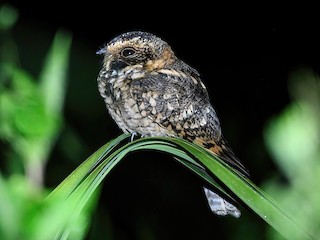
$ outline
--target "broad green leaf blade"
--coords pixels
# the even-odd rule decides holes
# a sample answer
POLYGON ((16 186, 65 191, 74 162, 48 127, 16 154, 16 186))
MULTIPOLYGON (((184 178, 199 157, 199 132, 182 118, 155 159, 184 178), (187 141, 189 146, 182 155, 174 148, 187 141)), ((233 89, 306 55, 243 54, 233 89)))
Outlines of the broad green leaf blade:
POLYGON ((54 197, 57 193, 59 196, 63 196, 62 195, 66 197, 70 195, 79 185, 85 178, 93 167, 109 152, 110 152, 122 141, 127 138, 128 138, 128 136, 123 134, 103 146, 94 153, 77 168, 62 182, 52 191, 48 197, 49 198, 54 197))
MULTIPOLYGON (((150 138, 154 141, 157 139, 161 141, 165 141, 175 143, 181 147, 187 152, 192 155, 206 168, 227 186, 232 192, 271 226, 287 239, 312 239, 312 237, 307 233, 295 222, 293 217, 269 196, 248 179, 244 177, 235 170, 228 166, 224 162, 201 147, 179 138, 150 138), (287 228, 283 228, 283 226, 288 226, 287 228)), ((136 141, 149 141, 149 139, 142 139, 136 141)), ((153 145, 151 149, 155 148, 153 145)), ((148 149, 147 145, 145 149, 148 149)))
POLYGON ((113 152, 116 147, 125 139, 129 136, 122 135, 103 146, 93 154, 76 169, 57 187, 49 195, 46 200, 49 203, 60 204, 64 215, 68 214, 61 222, 59 229, 57 229, 54 239, 58 239, 60 240, 67 239, 72 231, 74 223, 78 221, 80 215, 83 214, 83 210, 88 203, 99 186, 99 183, 103 180, 97 176, 101 171, 103 164, 107 164, 113 157, 111 157, 104 159, 106 156, 113 152))
POLYGON ((175 156, 174 159, 195 173, 199 176, 204 180, 216 188, 225 195, 232 199, 233 199, 213 178, 209 175, 201 165, 183 151, 179 149, 177 149, 177 146, 165 141, 162 142, 156 141, 155 142, 148 140, 147 143, 139 147, 135 147, 134 149, 135 151, 140 150, 147 150, 145 149, 152 150, 166 152, 174 156, 175 156))
POLYGON ((212 185, 213 187, 217 189, 225 195, 234 200, 233 197, 232 197, 222 188, 220 184, 219 184, 206 172, 203 169, 196 166, 192 164, 187 160, 175 157, 175 159, 190 170, 197 174, 200 177, 208 183, 212 185))
MULTIPOLYGON (((120 143, 129 136, 122 134, 121 136, 102 147, 74 171, 61 185, 57 187, 53 194, 62 192, 70 198, 77 199, 77 206, 75 210, 75 215, 80 213, 82 209, 91 196, 111 170, 130 152, 142 150, 155 150, 165 152, 173 155, 176 159, 214 187, 217 187, 225 193, 224 189, 219 186, 210 175, 203 171, 205 169, 218 178, 227 188, 227 192, 231 192, 240 199, 263 219, 287 239, 312 239, 312 237, 301 228, 285 210, 274 201, 265 193, 249 180, 245 178, 235 170, 228 166, 224 162, 201 147, 179 138, 166 138, 156 137, 139 139, 121 146, 120 143), (283 228, 284 224, 289 227, 283 228)), ((68 233, 68 229, 64 228, 61 232, 68 233)))
POLYGON ((231 191, 264 220, 284 237, 288 239, 312 239, 312 237, 295 222, 293 217, 277 203, 269 196, 248 179, 239 174, 233 169, 227 165, 221 160, 200 147, 181 139, 172 139, 172 141, 177 143, 191 153, 207 168, 227 186, 231 191), (288 226, 285 228, 282 226, 288 226))

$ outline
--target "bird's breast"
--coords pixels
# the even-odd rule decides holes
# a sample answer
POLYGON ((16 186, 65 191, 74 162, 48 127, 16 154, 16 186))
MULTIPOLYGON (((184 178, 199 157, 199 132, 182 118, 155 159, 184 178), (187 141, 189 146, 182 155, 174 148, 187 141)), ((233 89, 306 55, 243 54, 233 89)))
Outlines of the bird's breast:
POLYGON ((111 104, 116 102, 120 102, 124 99, 128 97, 129 92, 129 88, 132 81, 136 79, 142 78, 145 76, 145 72, 142 70, 140 65, 134 66, 135 67, 129 66, 123 68, 119 68, 119 64, 121 64, 117 62, 117 67, 106 69, 101 70, 98 80, 98 87, 100 94, 105 100, 106 104, 111 104))
POLYGON ((101 71, 98 80, 99 92, 104 99, 108 110, 110 114, 117 124, 123 131, 129 133, 135 132, 144 135, 150 135, 150 136, 158 134, 164 135, 161 130, 158 124, 153 122, 153 120, 148 115, 146 110, 144 110, 142 105, 138 105, 136 101, 133 97, 130 91, 130 86, 134 80, 145 77, 146 73, 138 69, 125 69, 118 71, 114 70, 110 71, 101 71))

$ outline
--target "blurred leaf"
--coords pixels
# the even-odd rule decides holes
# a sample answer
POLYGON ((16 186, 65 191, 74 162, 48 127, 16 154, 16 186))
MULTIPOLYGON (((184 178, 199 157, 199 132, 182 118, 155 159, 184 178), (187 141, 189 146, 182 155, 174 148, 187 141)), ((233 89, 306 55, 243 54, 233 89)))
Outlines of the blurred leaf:
POLYGON ((24 136, 29 138, 40 137, 46 137, 53 127, 54 123, 54 119, 45 111, 45 107, 42 99, 35 83, 33 79, 25 72, 19 69, 15 69, 14 72, 12 81, 13 85, 13 91, 11 95, 14 107, 11 110, 14 118, 13 122, 18 133, 24 136))
POLYGON ((20 227, 19 224, 19 216, 17 207, 14 205, 12 200, 15 200, 12 195, 11 190, 12 192, 12 189, 6 185, 6 183, 0 174, 0 239, 14 239, 14 237, 18 237, 18 234, 16 233, 16 229, 20 227))
MULTIPOLYGON (((25 70, 19 67, 17 49, 9 31, 17 19, 17 11, 8 5, 0 5, 0 12, 0 97, 0 138, 5 140, 11 145, 13 150, 5 160, 13 162, 23 162, 25 169, 26 176, 17 174, 17 169, 12 170, 7 180, 0 175, 0 239, 8 240, 13 239, 36 240, 53 239, 62 224, 72 215, 74 203, 55 198, 55 201, 44 201, 46 193, 43 188, 36 188, 41 186, 44 175, 45 165, 53 145, 62 127, 62 110, 66 88, 68 65, 71 42, 71 37, 69 33, 61 31, 57 32, 47 56, 39 82, 25 70)), ((70 239, 83 239, 90 222, 89 218, 97 200, 95 193, 79 216, 72 222, 70 239)), ((34 61, 35 56, 31 54, 29 60, 34 61)))
POLYGON ((315 130, 318 123, 308 105, 301 103, 294 103, 285 109, 281 116, 271 121, 268 126, 265 134, 266 144, 274 158, 279 160, 276 162, 281 168, 282 172, 286 174, 293 181, 303 173, 301 171, 306 164, 311 164, 307 161, 314 161, 312 154, 313 154, 318 145, 317 139, 319 134, 315 130))
POLYGON ((15 133, 13 125, 13 110, 15 106, 9 93, 4 93, 0 95, 0 138, 5 139, 12 137, 15 133))
POLYGON ((9 141, 18 154, 20 154, 25 162, 42 161, 46 159, 48 150, 44 146, 50 142, 49 136, 52 135, 59 124, 59 119, 57 119, 45 110, 44 104, 35 82, 31 76, 24 71, 20 69, 12 67, 12 76, 11 89, 10 89, 0 96, 0 110, 1 114, 0 119, 0 131, 1 137, 9 141))
POLYGON ((67 86, 67 74, 69 58, 69 54, 71 45, 71 36, 69 33, 59 30, 56 34, 54 39, 50 50, 44 63, 45 63, 40 77, 40 88, 42 92, 44 97, 46 110, 48 111, 53 115, 58 115, 62 110, 64 104, 64 100, 67 86))
MULTIPOLYGON (((34 240, 53 239, 62 224, 67 224, 67 221, 73 213, 75 202, 69 201, 67 202, 63 199, 55 198, 54 201, 44 201, 44 192, 40 193, 39 191, 35 192, 33 188, 27 180, 23 176, 17 175, 13 175, 7 180, 3 179, 0 174, 0 239, 11 240, 19 239, 28 240, 34 240)), ((69 239, 83 239, 85 235, 87 227, 89 224, 89 219, 96 203, 97 198, 95 194, 79 217, 73 220, 72 225, 72 234, 69 239)))
MULTIPOLYGON (((265 131, 265 139, 267 146, 275 161, 287 178, 288 184, 279 184, 276 178, 266 182, 264 188, 291 209, 301 225, 306 227, 313 236, 320 236, 320 230, 319 226, 320 218, 320 193, 318 190, 320 187, 320 137, 319 133, 320 127, 320 84, 319 77, 309 68, 304 67, 292 72, 290 76, 290 88, 292 96, 294 100, 279 116, 271 120, 265 131)), ((277 233, 269 230, 269 235, 271 239, 278 239, 279 237, 277 233)), ((290 226, 284 225, 285 229, 290 226)))
POLYGON ((300 67, 293 71, 289 75, 289 85, 288 87, 293 99, 298 102, 302 102, 308 105, 310 110, 312 110, 316 118, 320 118, 320 80, 318 74, 311 68, 307 66, 303 66, 305 67, 300 67))
POLYGON ((70 34, 59 30, 56 34, 49 52, 46 59, 41 76, 40 84, 31 76, 25 71, 13 65, 8 64, 0 65, 6 69, 10 80, 0 97, 0 130, 1 138, 6 139, 12 146, 16 153, 20 156, 23 161, 27 176, 35 186, 41 187, 43 183, 45 165, 54 144, 61 130, 63 121, 62 112, 66 88, 69 53, 71 44, 71 38, 70 34))
POLYGON ((9 5, 3 5, 1 6, 0 7, 0 31, 2 30, 6 30, 12 27, 17 20, 18 16, 17 12, 14 8, 9 5))

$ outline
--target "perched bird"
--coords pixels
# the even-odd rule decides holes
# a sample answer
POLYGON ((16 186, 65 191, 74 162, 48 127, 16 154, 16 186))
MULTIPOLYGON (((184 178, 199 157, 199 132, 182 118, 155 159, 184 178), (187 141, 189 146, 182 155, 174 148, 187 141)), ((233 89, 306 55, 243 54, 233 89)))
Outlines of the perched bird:
MULTIPOLYGON (((151 33, 138 31, 133 31, 118 35, 96 53, 104 55, 102 67, 97 79, 99 91, 104 100, 109 113, 121 130, 125 133, 138 134, 142 136, 157 136, 180 137, 202 146, 212 153, 218 156, 245 176, 249 176, 248 171, 238 159, 228 145, 222 134, 220 124, 216 112, 211 104, 207 90, 197 71, 175 56, 175 55, 168 43, 151 33)), ((241 214, 238 208, 215 192, 204 187, 205 194, 211 209, 216 215, 231 215, 238 218, 241 214)))

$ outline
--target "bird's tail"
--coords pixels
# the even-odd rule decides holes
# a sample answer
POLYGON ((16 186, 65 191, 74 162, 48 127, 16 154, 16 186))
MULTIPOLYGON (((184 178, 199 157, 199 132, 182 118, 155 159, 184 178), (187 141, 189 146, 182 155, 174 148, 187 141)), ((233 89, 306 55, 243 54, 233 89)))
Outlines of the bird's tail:
POLYGON ((223 216, 230 215, 236 218, 239 218, 241 215, 241 211, 236 207, 225 199, 220 196, 216 193, 212 191, 205 187, 203 187, 204 189, 204 191, 208 201, 208 203, 212 212, 218 215, 223 216))

